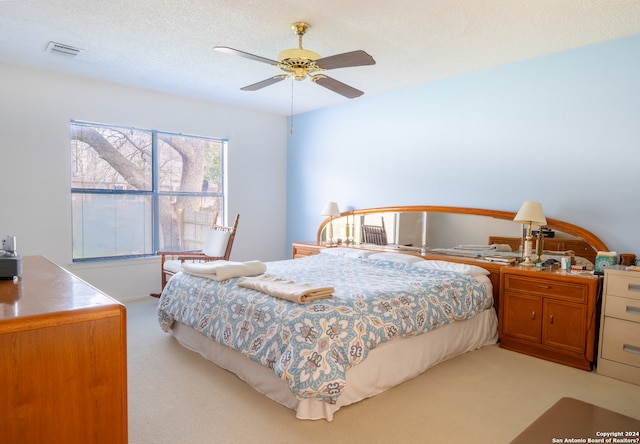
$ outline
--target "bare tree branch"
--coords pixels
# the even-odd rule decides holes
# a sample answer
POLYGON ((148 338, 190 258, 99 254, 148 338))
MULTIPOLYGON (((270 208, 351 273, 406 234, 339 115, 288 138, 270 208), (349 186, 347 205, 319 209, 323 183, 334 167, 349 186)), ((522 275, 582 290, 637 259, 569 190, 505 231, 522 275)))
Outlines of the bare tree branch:
POLYGON ((93 128, 87 127, 80 127, 75 125, 71 125, 71 136, 72 140, 79 140, 91 146, 97 152, 99 156, 115 169, 131 186, 138 190, 148 189, 150 184, 145 181, 146 175, 137 166, 126 158, 106 139, 97 131, 93 128))

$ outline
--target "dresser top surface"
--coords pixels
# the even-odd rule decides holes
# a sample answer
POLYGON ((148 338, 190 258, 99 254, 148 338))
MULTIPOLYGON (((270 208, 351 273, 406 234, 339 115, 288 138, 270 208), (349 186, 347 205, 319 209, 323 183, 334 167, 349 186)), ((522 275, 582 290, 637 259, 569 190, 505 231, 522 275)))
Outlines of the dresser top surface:
POLYGON ((541 278, 545 278, 563 280, 579 280, 584 279, 596 281, 602 277, 597 275, 590 271, 585 271, 563 270, 558 267, 555 267, 551 269, 547 268, 529 267, 519 265, 505 266, 500 270, 504 273, 519 274, 531 276, 536 276, 541 278))
POLYGON ((605 268, 604 272, 606 277, 607 274, 616 275, 631 277, 636 278, 634 277, 640 278, 640 272, 633 270, 628 270, 626 266, 616 265, 611 267, 605 268))
POLYGON ((78 310, 112 306, 122 306, 119 302, 106 295, 69 272, 40 256, 24 256, 22 260, 22 276, 13 280, 0 280, 0 322, 9 320, 63 312, 73 312, 78 310))

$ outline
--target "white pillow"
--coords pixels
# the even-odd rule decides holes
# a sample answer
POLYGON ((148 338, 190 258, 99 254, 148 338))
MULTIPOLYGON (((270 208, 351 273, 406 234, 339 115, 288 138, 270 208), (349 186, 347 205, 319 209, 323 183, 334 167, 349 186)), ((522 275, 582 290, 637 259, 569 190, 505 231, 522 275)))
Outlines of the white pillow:
POLYGON ((342 248, 338 247, 336 248, 325 248, 320 250, 320 253, 325 254, 344 257, 355 258, 366 258, 373 253, 369 251, 361 250, 346 248, 342 248))
POLYGON ((414 264, 418 262, 423 262, 426 260, 418 256, 400 253, 374 253, 369 255, 368 259, 375 260, 381 260, 385 261, 398 262, 408 264, 414 264))
POLYGON ((483 275, 488 275, 491 273, 482 267, 466 264, 437 260, 424 260, 426 261, 414 264, 415 267, 419 267, 436 270, 445 271, 450 271, 472 276, 483 275))
POLYGON ((211 228, 207 231, 203 248, 203 253, 208 256, 215 257, 223 257, 226 251, 229 239, 231 233, 227 231, 222 231, 211 228))

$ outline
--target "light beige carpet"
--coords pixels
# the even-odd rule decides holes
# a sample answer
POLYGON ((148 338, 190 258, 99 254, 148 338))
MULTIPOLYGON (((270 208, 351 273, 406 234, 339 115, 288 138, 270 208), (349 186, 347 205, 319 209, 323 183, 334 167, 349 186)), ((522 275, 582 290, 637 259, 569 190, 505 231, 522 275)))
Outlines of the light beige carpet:
POLYGON ((161 331, 156 318, 157 298, 127 303, 128 331, 129 430, 130 443, 342 443, 376 442, 506 444, 562 397, 574 397, 640 420, 640 386, 538 359, 492 346, 466 354, 430 369, 422 375, 377 396, 338 410, 333 421, 297 421, 294 412, 270 400, 227 371, 221 369, 181 346, 169 335, 161 331))

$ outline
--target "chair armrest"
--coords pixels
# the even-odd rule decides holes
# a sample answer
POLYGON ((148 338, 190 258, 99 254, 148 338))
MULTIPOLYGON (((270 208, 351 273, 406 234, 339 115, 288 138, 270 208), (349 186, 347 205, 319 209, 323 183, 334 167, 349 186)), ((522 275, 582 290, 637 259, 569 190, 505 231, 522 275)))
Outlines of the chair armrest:
POLYGON ((183 255, 188 254, 186 255, 195 254, 200 254, 197 250, 187 251, 181 250, 183 251, 156 251, 155 254, 159 256, 176 256, 183 255))

